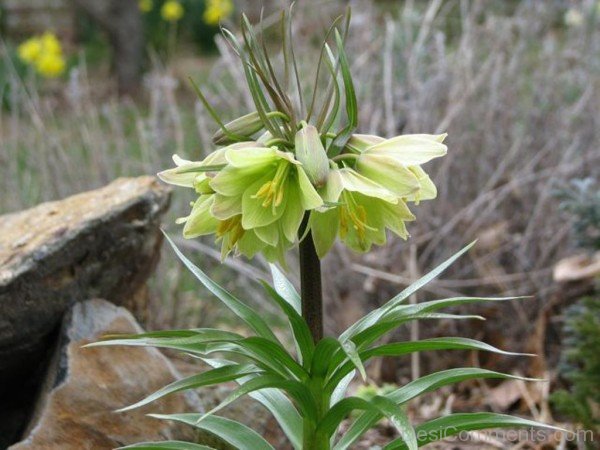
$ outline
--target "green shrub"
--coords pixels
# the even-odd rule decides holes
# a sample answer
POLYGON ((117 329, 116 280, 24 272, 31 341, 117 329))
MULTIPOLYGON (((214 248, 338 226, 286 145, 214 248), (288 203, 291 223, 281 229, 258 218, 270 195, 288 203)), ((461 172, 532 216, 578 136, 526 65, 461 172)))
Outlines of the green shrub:
POLYGON ((561 356, 559 371, 560 375, 571 384, 571 389, 557 391, 550 397, 557 411, 580 423, 586 428, 600 431, 600 297, 596 296, 582 299, 567 309, 564 329, 566 337, 565 341, 566 349, 561 356))

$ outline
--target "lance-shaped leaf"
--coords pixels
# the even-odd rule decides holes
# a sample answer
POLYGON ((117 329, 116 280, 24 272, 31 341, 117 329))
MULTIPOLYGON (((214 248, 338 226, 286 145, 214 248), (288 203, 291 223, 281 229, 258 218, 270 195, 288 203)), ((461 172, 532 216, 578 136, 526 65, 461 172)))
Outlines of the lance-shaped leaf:
MULTIPOLYGON (((457 368, 438 372, 419 378, 392 392, 384 395, 387 398, 398 404, 403 404, 423 394, 440 388, 441 387, 473 379, 519 379, 523 380, 534 381, 527 378, 497 372, 479 368, 457 368)), ((366 411, 357 418, 335 445, 333 450, 345 450, 357 440, 368 430, 374 426, 384 415, 373 411, 366 411)))
POLYGON ((346 330, 340 337, 341 340, 346 340, 351 338, 366 328, 378 322, 385 312, 398 305, 404 300, 417 291, 422 287, 438 276, 474 245, 475 241, 465 247, 424 276, 410 285, 394 297, 381 307, 374 310, 359 320, 346 330))
MULTIPOLYGON (((566 432, 566 430, 538 422, 513 416, 493 413, 458 413, 435 419, 417 427, 416 432, 418 439, 418 445, 422 446, 438 440, 456 435, 464 431, 472 431, 484 429, 495 428, 530 427, 538 427, 552 429, 566 432)), ((403 442, 399 440, 395 440, 384 447, 384 450, 403 450, 410 448, 403 442)))
POLYGON ((301 297, 293 285, 275 264, 269 264, 270 267, 273 281, 273 285, 277 293, 293 307, 298 314, 301 314, 301 297))
POLYGON ((179 258, 204 286, 220 300, 235 314, 240 318, 261 337, 277 342, 278 340, 266 322, 259 313, 242 302, 216 283, 201 270, 197 267, 187 258, 183 255, 166 233, 164 233, 167 240, 179 258))
POLYGON ((238 365, 230 365, 214 369, 176 381, 162 388, 138 402, 127 407, 119 409, 118 412, 122 412, 134 409, 145 405, 165 396, 176 392, 214 385, 235 380, 247 375, 260 373, 263 372, 254 365, 244 364, 238 365))
MULTIPOLYGON (((278 389, 271 388, 268 388, 252 392, 248 395, 263 405, 273 416, 283 431, 290 441, 295 450, 302 450, 302 419, 295 407, 285 394, 278 389)), ((223 359, 209 358, 200 358, 206 363, 212 367, 220 367, 233 364, 232 362, 223 359)), ((256 377, 256 375, 251 375, 235 381, 240 385, 251 379, 256 377)))
POLYGON ((311 362, 314 350, 314 342, 309 328, 305 321, 299 313, 270 286, 264 281, 261 283, 267 292, 274 300, 286 315, 292 331, 295 344, 302 359, 302 363, 304 367, 310 367, 311 362))
MULTIPOLYGON (((514 356, 532 356, 526 354, 509 352, 502 350, 483 342, 472 339, 456 337, 445 337, 441 338, 434 338, 417 341, 412 341, 392 343, 383 345, 367 350, 360 352, 360 359, 366 361, 373 357, 380 356, 391 356, 396 357, 416 352, 425 351, 454 350, 470 350, 485 351, 498 354, 514 356)), ((331 378, 331 384, 336 385, 352 368, 351 364, 347 363, 338 369, 331 378)))
POLYGON ((215 416, 209 416, 198 422, 202 414, 192 413, 174 414, 169 415, 155 414, 149 416, 164 420, 171 420, 183 423, 205 431, 208 431, 239 450, 275 450, 266 440, 253 430, 238 422, 226 418, 215 416))
POLYGON ((401 435, 410 445, 411 450, 416 449, 416 438, 414 430, 402 408, 397 405, 387 398, 380 396, 376 396, 371 401, 356 397, 349 397, 342 400, 332 407, 317 426, 317 433, 321 433, 329 436, 333 435, 341 422, 349 413, 355 410, 364 410, 387 417, 401 435))
POLYGON ((269 388, 281 389, 287 393, 296 403, 304 418, 310 419, 316 417, 317 412, 315 400, 307 386, 300 382, 293 380, 287 380, 277 375, 261 375, 253 378, 241 385, 231 393, 218 405, 200 417, 200 421, 222 409, 240 398, 253 392, 269 388))

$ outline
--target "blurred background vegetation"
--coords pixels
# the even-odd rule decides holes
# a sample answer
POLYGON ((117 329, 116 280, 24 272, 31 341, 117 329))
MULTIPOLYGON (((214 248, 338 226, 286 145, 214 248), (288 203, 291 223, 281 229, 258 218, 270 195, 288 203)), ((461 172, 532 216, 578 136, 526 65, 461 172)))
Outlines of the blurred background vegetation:
MULTIPOLYGON (((301 73, 312 82, 317 49, 326 27, 349 3, 354 9, 348 48, 359 99, 361 132, 385 135, 448 132, 448 156, 432 163, 428 170, 438 186, 439 198, 415 208, 418 219, 409 229, 413 237, 407 242, 394 241, 364 257, 338 247, 324 262, 329 334, 337 331, 473 239, 479 239, 476 249, 444 278, 429 285, 427 295, 535 295, 532 299, 498 309, 478 311, 490 319, 486 324, 465 324, 460 334, 480 338, 498 346, 541 354, 534 362, 520 367, 517 360, 491 358, 474 361, 482 366, 552 379, 551 388, 529 394, 534 403, 522 399, 504 408, 522 408, 544 420, 550 413, 598 427, 598 273, 578 277, 579 269, 598 264, 600 151, 600 3, 594 0, 502 1, 320 0, 295 4, 295 44, 301 73), (563 258, 579 257, 567 280, 552 275, 563 258), (590 353, 597 356, 591 366, 581 358, 590 353), (551 398, 548 390, 563 389, 551 398)), ((203 85, 208 98, 227 119, 250 111, 251 105, 236 58, 218 34, 219 22, 235 30, 242 10, 255 22, 263 15, 266 24, 275 23, 286 1, 172 0, 51 0, 0 0, 0 213, 7 213, 105 184, 117 177, 151 174, 171 165, 172 153, 195 160, 210 152, 214 124, 194 96, 188 77, 203 85)), ((168 250, 153 281, 153 299, 148 314, 150 327, 193 327, 230 322, 206 297, 168 250)), ((207 240, 179 242, 203 267, 218 271, 219 280, 260 308, 269 308, 254 281, 267 275, 265 262, 230 259, 219 269, 219 254, 207 240)), ((375 383, 401 383, 417 373, 456 365, 449 354, 433 359, 402 360, 371 369, 375 383)), ((173 219, 186 213, 187 193, 176 192, 165 228, 175 237, 180 232, 173 219)), ((443 322, 424 329, 405 330, 407 335, 428 337, 455 332, 452 324, 443 322)), ((280 42, 278 29, 264 29, 268 46, 280 42)))

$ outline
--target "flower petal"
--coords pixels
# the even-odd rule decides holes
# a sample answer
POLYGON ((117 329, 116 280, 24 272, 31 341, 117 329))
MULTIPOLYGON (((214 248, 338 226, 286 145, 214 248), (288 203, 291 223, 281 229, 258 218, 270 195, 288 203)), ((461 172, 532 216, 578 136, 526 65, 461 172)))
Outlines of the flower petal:
POLYGON ((228 163, 232 166, 237 168, 258 167, 263 167, 272 163, 276 160, 276 151, 274 148, 262 147, 252 147, 248 148, 229 148, 226 150, 225 157, 228 163))
POLYGON ((333 208, 324 212, 311 211, 310 215, 309 222, 313 241, 319 258, 323 258, 329 251, 333 245, 337 236, 339 228, 339 208, 333 208))
POLYGON ((430 138, 424 138, 423 135, 402 135, 387 140, 368 148, 364 153, 379 155, 386 155, 394 158, 401 164, 408 166, 419 165, 438 157, 444 156, 447 152, 447 146, 439 142, 440 136, 433 136, 430 138))
POLYGON ((183 230, 183 234, 184 238, 189 239, 196 237, 215 233, 218 225, 218 220, 210 214, 210 208, 213 202, 213 196, 202 196, 195 202, 191 213, 188 217, 183 230))
POLYGON ((225 220, 242 213, 242 202, 240 196, 229 197, 218 194, 214 194, 214 201, 211 207, 210 211, 213 216, 220 220, 225 220))
POLYGON ((304 171, 301 166, 297 166, 297 180, 300 193, 300 199, 302 206, 306 210, 310 210, 319 207, 323 205, 323 201, 311 183, 308 177, 304 171))
POLYGON ((387 156, 370 154, 363 154, 359 156, 357 163, 357 170, 363 175, 374 181, 400 197, 404 197, 416 192, 420 188, 420 184, 415 174, 410 170, 399 163, 393 158, 387 156))
POLYGON ((349 168, 338 169, 338 171, 342 185, 345 190, 352 192, 358 192, 366 196, 379 198, 390 203, 397 203, 397 196, 382 186, 366 177, 349 168))
POLYGON ((274 208, 271 205, 263 206, 264 199, 255 197, 256 194, 264 184, 273 178, 269 175, 252 183, 244 192, 242 198, 242 225, 245 230, 266 226, 274 222, 280 218, 285 210, 287 198, 284 194, 281 204, 274 208))

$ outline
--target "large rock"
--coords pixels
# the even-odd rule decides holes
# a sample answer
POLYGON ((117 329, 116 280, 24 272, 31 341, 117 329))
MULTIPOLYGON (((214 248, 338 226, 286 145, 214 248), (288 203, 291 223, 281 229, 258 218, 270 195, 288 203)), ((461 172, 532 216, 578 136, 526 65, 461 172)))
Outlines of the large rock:
POLYGON ((60 333, 58 348, 53 357, 32 422, 24 440, 12 446, 10 450, 80 450, 85 449, 102 450, 143 441, 172 439, 193 440, 197 437, 189 427, 147 417, 147 413, 199 412, 203 408, 195 393, 173 394, 142 408, 124 413, 114 413, 116 409, 133 403, 169 383, 181 377, 166 357, 158 350, 151 348, 112 347, 82 348, 87 343, 97 341, 103 334, 124 333, 138 333, 143 331, 128 311, 103 300, 90 300, 75 304, 66 317, 60 333))
POLYGON ((26 416, 45 366, 64 312, 73 303, 91 298, 107 298, 116 303, 125 305, 134 312, 143 310, 145 282, 157 262, 162 238, 159 228, 159 221, 169 204, 169 191, 150 176, 131 179, 120 179, 101 189, 73 196, 61 201, 46 203, 25 211, 0 217, 0 418, 0 447, 11 438, 10 434, 26 416))

